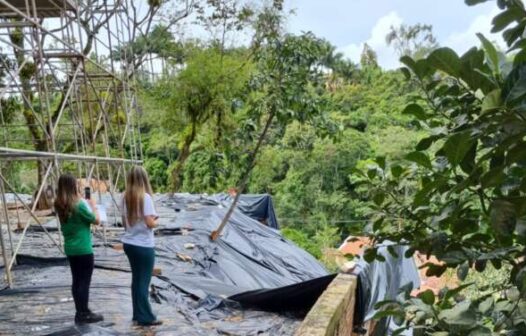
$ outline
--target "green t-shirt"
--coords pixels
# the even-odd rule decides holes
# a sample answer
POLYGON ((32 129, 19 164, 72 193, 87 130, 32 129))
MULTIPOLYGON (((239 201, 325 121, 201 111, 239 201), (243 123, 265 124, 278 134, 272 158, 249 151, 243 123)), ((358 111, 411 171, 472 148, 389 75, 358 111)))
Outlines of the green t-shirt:
POLYGON ((64 244, 65 254, 68 256, 89 254, 93 253, 90 226, 96 219, 95 215, 91 212, 83 201, 79 201, 75 207, 74 211, 65 223, 61 225, 62 231, 64 238, 64 244))

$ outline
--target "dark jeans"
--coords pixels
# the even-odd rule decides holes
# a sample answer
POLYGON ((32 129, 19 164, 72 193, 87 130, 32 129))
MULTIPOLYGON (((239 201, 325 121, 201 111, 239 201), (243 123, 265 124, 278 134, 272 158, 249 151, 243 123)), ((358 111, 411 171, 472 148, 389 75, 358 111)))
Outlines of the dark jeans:
POLYGON ((88 304, 89 300, 89 291, 92 275, 94 268, 94 254, 88 254, 86 255, 68 256, 70 266, 72 275, 72 293, 75 304, 76 312, 81 313, 89 312, 88 304))
POLYGON ((140 323, 149 323, 156 320, 156 316, 153 314, 149 300, 149 291, 148 291, 151 280, 154 264, 155 254, 153 248, 142 247, 128 244, 124 244, 124 250, 129 260, 132 272, 132 283, 131 287, 133 308, 133 320, 134 320, 140 323))

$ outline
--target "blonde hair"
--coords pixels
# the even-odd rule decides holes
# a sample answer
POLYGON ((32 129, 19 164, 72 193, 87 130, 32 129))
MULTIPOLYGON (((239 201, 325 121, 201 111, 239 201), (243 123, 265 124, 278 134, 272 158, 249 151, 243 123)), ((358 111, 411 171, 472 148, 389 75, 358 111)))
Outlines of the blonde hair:
POLYGON ((125 215, 128 223, 131 227, 133 225, 144 216, 144 201, 145 193, 152 195, 153 193, 146 170, 140 166, 133 166, 128 173, 126 183, 126 189, 124 193, 124 199, 127 213, 125 215))

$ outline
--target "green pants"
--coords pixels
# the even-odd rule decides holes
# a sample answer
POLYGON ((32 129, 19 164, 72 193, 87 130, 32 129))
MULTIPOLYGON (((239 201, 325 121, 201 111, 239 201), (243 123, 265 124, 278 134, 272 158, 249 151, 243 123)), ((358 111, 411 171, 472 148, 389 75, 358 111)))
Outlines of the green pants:
POLYGON ((153 248, 143 247, 128 244, 124 244, 124 250, 129 260, 132 272, 132 283, 131 287, 133 308, 133 320, 142 323, 148 323, 156 320, 156 316, 153 314, 149 300, 149 287, 151 280, 154 264, 155 254, 153 248))

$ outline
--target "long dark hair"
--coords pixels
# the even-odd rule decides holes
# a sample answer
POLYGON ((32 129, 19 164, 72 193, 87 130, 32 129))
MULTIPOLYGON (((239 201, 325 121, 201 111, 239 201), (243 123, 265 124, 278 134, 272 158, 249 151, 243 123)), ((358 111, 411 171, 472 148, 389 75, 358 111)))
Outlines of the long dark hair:
POLYGON ((127 175, 126 188, 124 195, 124 198, 126 206, 127 214, 125 214, 128 224, 131 226, 144 216, 143 202, 145 193, 152 195, 152 190, 146 170, 140 166, 133 166, 127 175))
POLYGON ((69 174, 64 174, 59 177, 58 184, 57 196, 55 200, 55 210, 57 213, 61 224, 65 224, 73 212, 74 207, 79 200, 79 194, 78 190, 77 181, 73 175, 69 174))

